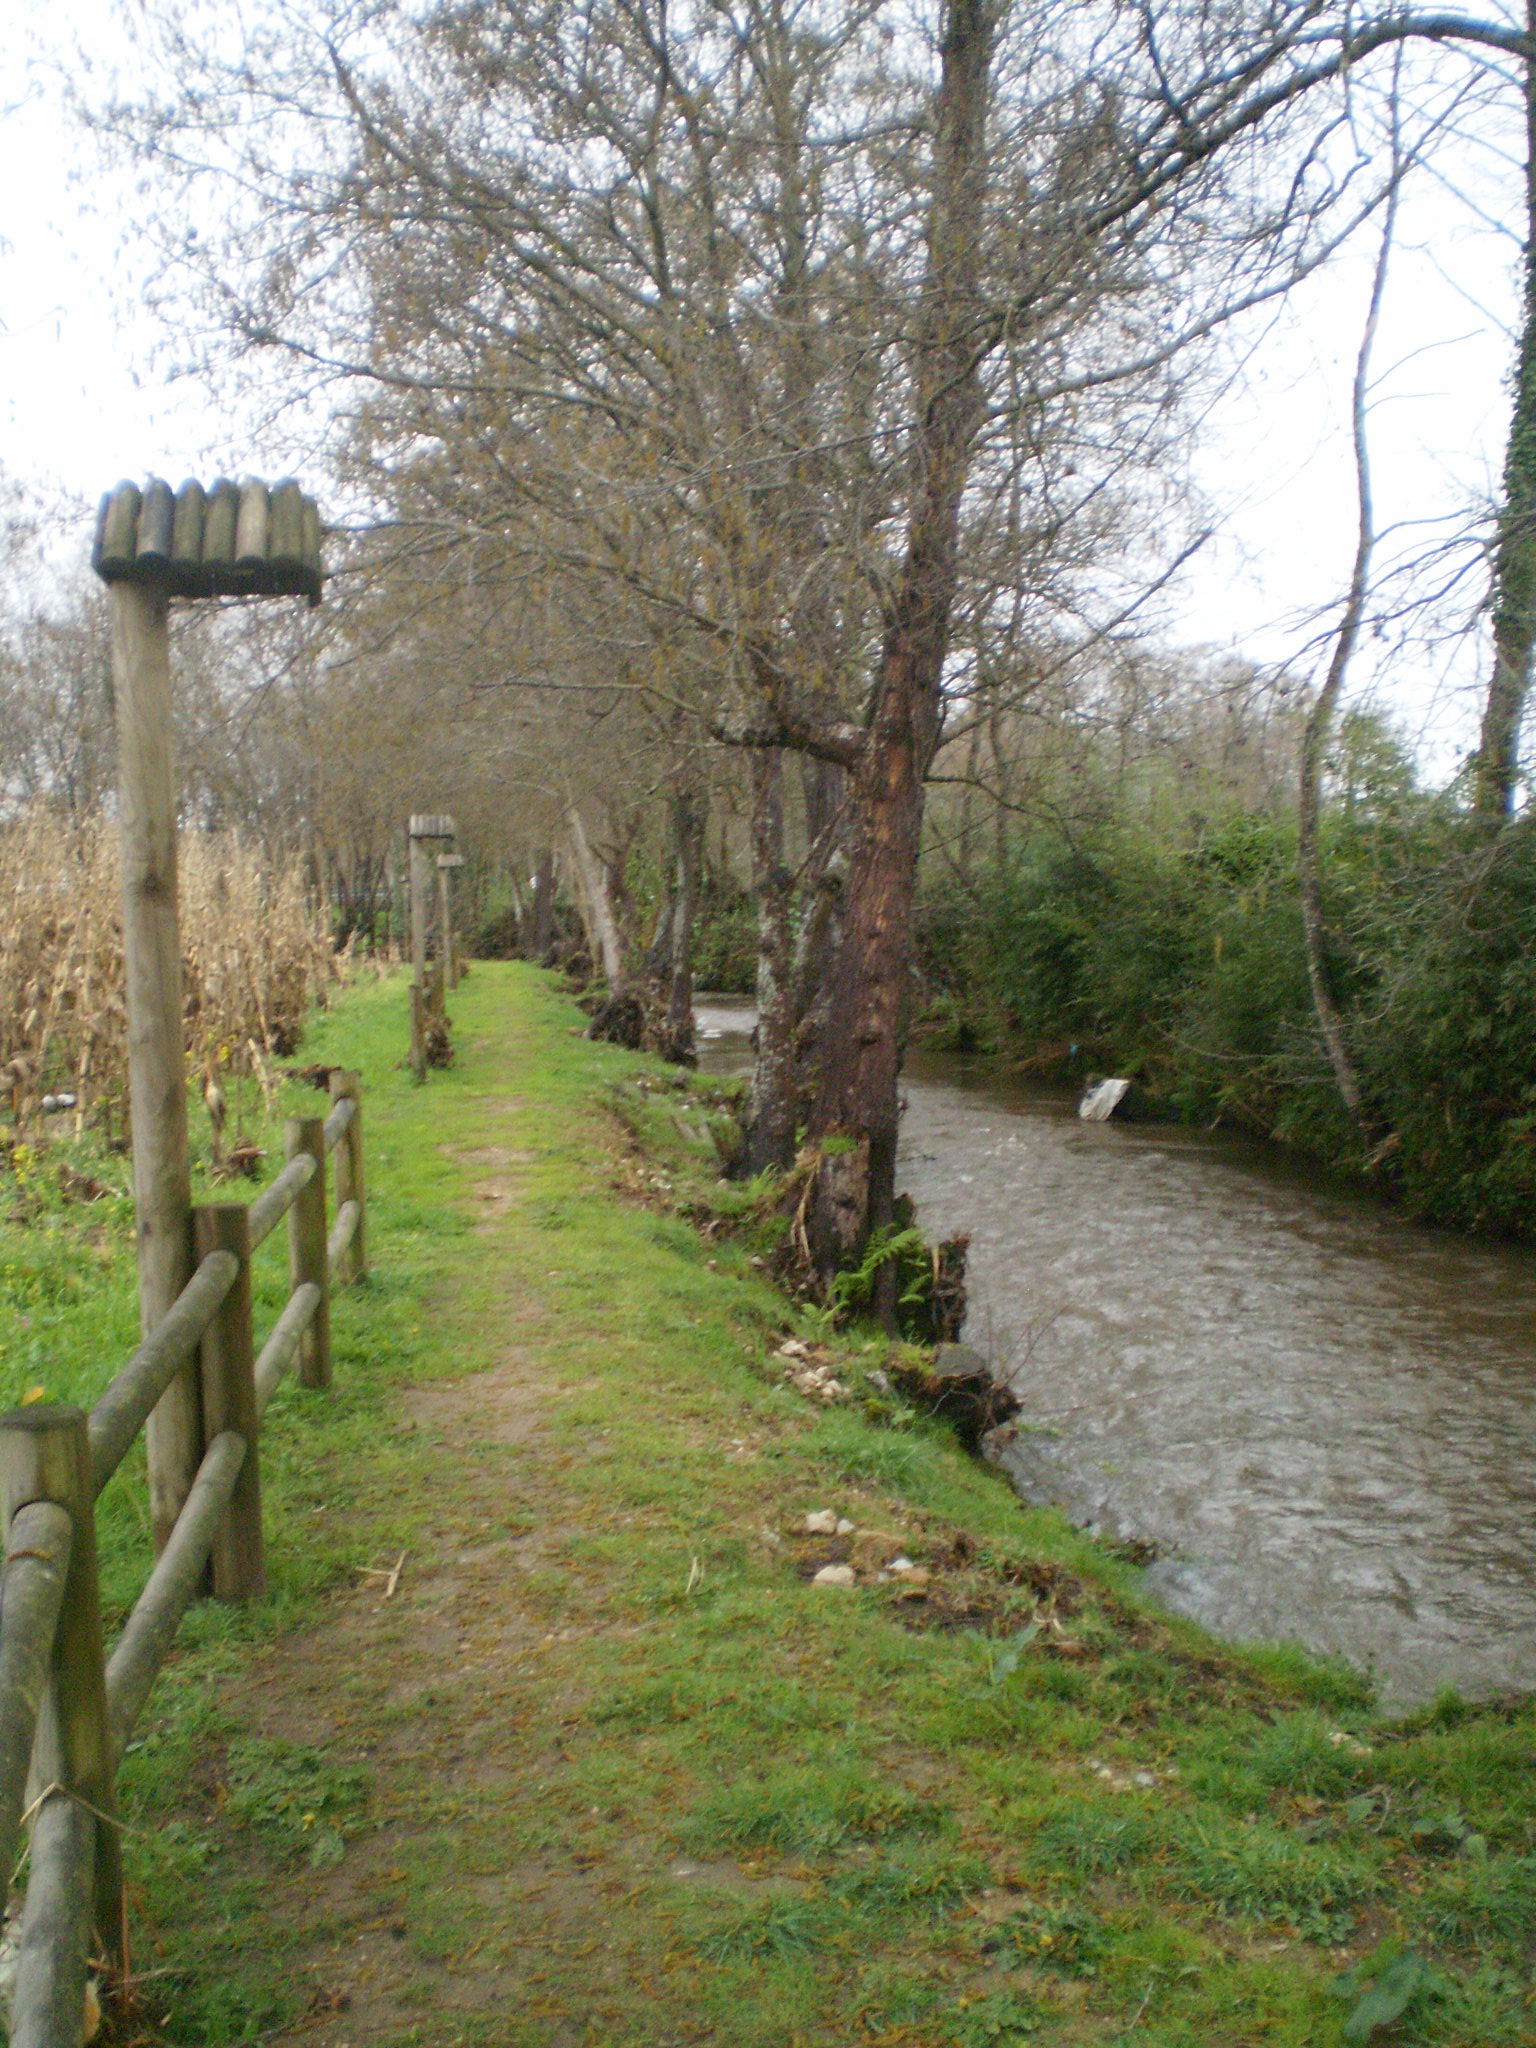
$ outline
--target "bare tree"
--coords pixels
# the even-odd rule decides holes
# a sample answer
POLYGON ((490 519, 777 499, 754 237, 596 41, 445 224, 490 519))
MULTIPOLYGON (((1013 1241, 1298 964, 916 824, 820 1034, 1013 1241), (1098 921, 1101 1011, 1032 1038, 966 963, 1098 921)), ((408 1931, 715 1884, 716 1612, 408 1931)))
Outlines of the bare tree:
POLYGON ((1351 415, 1358 502, 1357 543, 1349 582, 1327 672, 1309 713, 1300 750, 1297 864, 1308 975, 1318 1026, 1341 1099, 1352 1121, 1364 1131, 1367 1115, 1328 966, 1321 835, 1322 779, 1337 708, 1367 610, 1375 532, 1369 449, 1369 391, 1372 355, 1386 283, 1401 187, 1399 178, 1388 200, 1352 386, 1351 415))

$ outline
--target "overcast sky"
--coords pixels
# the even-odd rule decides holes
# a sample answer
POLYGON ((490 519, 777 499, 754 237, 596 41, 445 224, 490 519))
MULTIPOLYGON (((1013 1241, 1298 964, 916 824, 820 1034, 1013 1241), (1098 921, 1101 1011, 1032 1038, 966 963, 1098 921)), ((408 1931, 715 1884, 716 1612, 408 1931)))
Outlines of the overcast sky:
MULTIPOLYGON (((121 10, 105 0, 5 0, 7 31, 0 63, 0 395, 0 463, 14 477, 92 501, 119 476, 281 472, 292 453, 211 412, 195 383, 171 381, 154 326, 137 304, 138 256, 131 181, 104 177, 64 113, 60 69, 77 38, 110 64, 121 10)), ((1347 434, 1348 394, 1372 255, 1367 246, 1300 290, 1283 312, 1256 324, 1243 374, 1212 412, 1196 457, 1196 474, 1220 521, 1219 535, 1185 578, 1168 613, 1171 641, 1233 648, 1261 660, 1307 659, 1320 615, 1346 579, 1354 538, 1354 489, 1347 434)), ((1493 495, 1502 453, 1518 244, 1500 223, 1517 218, 1518 172, 1474 140, 1450 149, 1445 180, 1421 179, 1407 197, 1379 348, 1373 443, 1379 523, 1431 538, 1493 495)), ((1472 643, 1397 653, 1371 685, 1444 769, 1470 737, 1478 682, 1478 648, 1472 643)), ((1463 611, 1481 591, 1473 577, 1463 611)))

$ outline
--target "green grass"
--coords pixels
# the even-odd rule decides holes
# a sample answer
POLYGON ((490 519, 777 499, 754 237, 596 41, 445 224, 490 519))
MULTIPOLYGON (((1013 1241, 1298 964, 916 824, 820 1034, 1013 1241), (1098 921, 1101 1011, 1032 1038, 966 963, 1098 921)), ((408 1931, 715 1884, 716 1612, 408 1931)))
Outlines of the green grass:
MULTIPOLYGON (((882 1402, 822 1411, 784 1385, 771 1349, 787 1329, 819 1334, 765 1284, 753 1204, 713 1199, 708 1097, 647 1062, 579 1039, 571 1006, 538 974, 478 967, 454 1000, 458 1063, 417 1090, 402 1069, 404 996, 398 984, 360 986, 318 1022, 301 1055, 364 1070, 373 1278, 336 1301, 333 1394, 279 1393, 262 1443, 271 1592, 246 1609, 196 1609, 123 1770, 138 1966, 158 1973, 138 2019, 145 2038, 656 2048, 675 2041, 826 2047, 1028 2043, 1330 2048, 1399 1953, 1415 1957, 1410 1998, 1379 2042, 1487 2048, 1532 2039, 1536 1713, 1447 1702, 1398 1725, 1375 1720, 1358 1679, 1289 1651, 1233 1654, 1143 1604, 1135 1572, 1047 1513, 1028 1510, 936 1427, 882 1402), (835 1592, 809 1585, 795 1532, 823 1506, 930 1562, 937 1586, 922 1612, 878 1586, 835 1592), (406 1555, 395 1600, 361 1570, 406 1555)), ((0 1229, 7 1386, 88 1400, 134 1339, 126 1205, 72 1208, 49 1197, 0 1229)), ((111 1603, 120 1612, 146 1567, 139 1476, 108 1493, 104 1538, 111 1603)), ((884 1352, 853 1332, 837 1367, 852 1385, 884 1352)), ((278 1253, 262 1313, 282 1293, 278 1253)))

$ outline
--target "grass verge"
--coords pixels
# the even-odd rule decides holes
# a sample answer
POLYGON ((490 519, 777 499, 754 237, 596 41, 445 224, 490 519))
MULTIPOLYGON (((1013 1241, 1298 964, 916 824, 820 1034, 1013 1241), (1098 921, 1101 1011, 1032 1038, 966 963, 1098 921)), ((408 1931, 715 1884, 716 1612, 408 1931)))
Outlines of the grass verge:
MULTIPOLYGON (((1233 1654, 1142 1602, 1134 1569, 1016 1498, 945 1435, 869 1388, 867 1338, 840 1339, 826 1356, 853 1400, 825 1408, 788 1384, 777 1348, 796 1323, 709 1181, 708 1100, 642 1060, 579 1040, 566 1000, 528 970, 480 967, 454 998, 459 1063, 418 1091, 403 1073, 400 987, 354 989, 317 1026, 302 1055, 364 1069, 374 1279, 337 1303, 334 1394, 283 1389, 263 1441, 272 1593, 248 1609, 195 1612, 124 1770, 144 2041, 656 2048, 674 2042, 990 2048, 990 2043, 1263 2044, 1531 2042, 1536 1899, 1536 1713, 1447 1702, 1406 1722, 1381 1723, 1354 1678, 1291 1653, 1233 1654), (851 1524, 840 1536, 804 1532, 814 1509, 851 1524), (853 1586, 813 1583, 826 1563, 848 1564, 853 1586), (919 1572, 881 1577, 898 1552, 919 1572)), ((101 1203, 0 1228, 10 1391, 88 1398, 132 1342, 126 1218, 101 1203)), ((142 1513, 130 1474, 108 1514, 108 1589, 120 1606, 143 1568, 142 1513)))

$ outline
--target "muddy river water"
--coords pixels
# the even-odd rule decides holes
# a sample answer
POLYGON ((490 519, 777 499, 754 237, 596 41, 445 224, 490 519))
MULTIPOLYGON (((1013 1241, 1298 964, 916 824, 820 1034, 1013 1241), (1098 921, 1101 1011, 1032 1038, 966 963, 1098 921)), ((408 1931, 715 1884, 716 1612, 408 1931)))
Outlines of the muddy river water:
MULTIPOLYGON (((1020 1492, 1108 1535, 1157 1547, 1146 1576, 1165 1603, 1230 1638, 1297 1641, 1372 1669, 1384 1704, 1404 1707, 1451 1683, 1474 1696, 1536 1685, 1536 1255, 1418 1227, 1368 1201, 1330 1192, 1276 1148, 1181 1128, 1079 1121, 1074 1099, 984 1076, 955 1060, 917 1055, 907 1074, 901 1177, 930 1236, 971 1235, 969 1341, 1007 1368, 1024 1408, 1006 1463, 1020 1492)), ((745 1063, 751 1013, 709 1005, 700 1009, 702 1064, 724 1072, 745 1063)))

